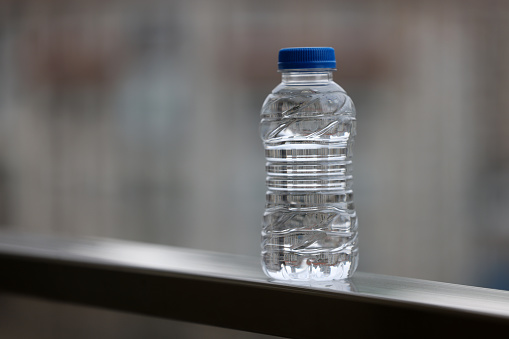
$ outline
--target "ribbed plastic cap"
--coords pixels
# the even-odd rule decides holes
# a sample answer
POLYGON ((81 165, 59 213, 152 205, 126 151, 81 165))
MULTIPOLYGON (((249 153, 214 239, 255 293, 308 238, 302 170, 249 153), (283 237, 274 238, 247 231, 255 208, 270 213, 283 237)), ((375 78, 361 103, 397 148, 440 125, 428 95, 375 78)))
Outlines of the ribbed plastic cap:
POLYGON ((300 47, 298 48, 284 48, 279 51, 279 56, 278 69, 282 70, 287 69, 298 69, 321 68, 336 68, 336 62, 334 49, 330 47, 300 47))

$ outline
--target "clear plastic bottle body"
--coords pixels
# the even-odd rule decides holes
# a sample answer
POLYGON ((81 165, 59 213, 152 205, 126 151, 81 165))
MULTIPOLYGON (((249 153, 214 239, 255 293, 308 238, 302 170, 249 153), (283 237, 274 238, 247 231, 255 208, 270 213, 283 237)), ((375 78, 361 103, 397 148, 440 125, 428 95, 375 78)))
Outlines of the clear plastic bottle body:
POLYGON ((352 101, 341 87, 332 81, 332 69, 314 70, 282 71, 283 80, 266 99, 262 107, 260 133, 265 147, 267 179, 266 207, 262 224, 262 265, 265 273, 271 278, 289 280, 327 280, 348 278, 356 269, 358 257, 357 229, 358 223, 353 201, 352 184, 352 148, 356 131, 355 109, 352 101))

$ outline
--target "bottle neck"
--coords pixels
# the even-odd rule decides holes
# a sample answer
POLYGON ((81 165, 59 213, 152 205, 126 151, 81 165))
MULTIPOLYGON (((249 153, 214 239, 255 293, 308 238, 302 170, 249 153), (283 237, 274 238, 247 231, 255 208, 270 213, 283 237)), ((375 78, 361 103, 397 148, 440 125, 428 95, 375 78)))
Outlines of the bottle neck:
POLYGON ((282 83, 289 85, 316 85, 327 84, 332 81, 333 75, 332 76, 333 69, 319 70, 310 70, 308 69, 304 70, 282 70, 282 83))

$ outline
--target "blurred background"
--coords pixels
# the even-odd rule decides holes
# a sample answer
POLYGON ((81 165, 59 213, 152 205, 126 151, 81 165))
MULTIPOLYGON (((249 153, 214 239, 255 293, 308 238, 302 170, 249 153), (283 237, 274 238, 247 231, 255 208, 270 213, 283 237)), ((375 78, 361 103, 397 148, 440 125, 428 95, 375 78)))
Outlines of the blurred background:
POLYGON ((264 153, 258 134, 259 110, 266 95, 278 84, 277 53, 280 48, 299 46, 334 46, 339 65, 334 79, 348 91, 358 110, 358 130, 354 159, 354 193, 360 224, 360 271, 503 289, 509 289, 509 35, 509 1, 323 1, 131 0, 115 1, 93 0, 0 0, 0 223, 4 229, 50 234, 108 237, 256 256, 260 250, 260 224, 264 206, 264 153))

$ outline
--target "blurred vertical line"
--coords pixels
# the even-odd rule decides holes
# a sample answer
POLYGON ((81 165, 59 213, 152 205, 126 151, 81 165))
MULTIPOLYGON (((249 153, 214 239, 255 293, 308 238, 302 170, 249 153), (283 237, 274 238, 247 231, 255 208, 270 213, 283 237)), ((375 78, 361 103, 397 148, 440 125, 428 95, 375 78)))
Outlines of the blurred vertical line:
POLYGON ((508 223, 509 213, 507 207, 509 203, 509 97, 507 93, 509 86, 509 45, 507 37, 509 36, 509 3, 502 1, 489 1, 479 5, 480 10, 476 14, 480 18, 479 37, 475 40, 480 61, 478 73, 479 90, 478 113, 478 134, 485 142, 479 148, 480 160, 477 166, 478 171, 475 186, 477 200, 472 203, 472 210, 476 212, 474 216, 478 225, 475 233, 482 248, 483 258, 478 261, 483 261, 482 270, 477 282, 491 288, 498 288, 509 289, 509 230, 508 223))
MULTIPOLYGON (((8 170, 6 165, 4 162, 5 157, 4 155, 7 139, 5 136, 5 127, 3 127, 7 122, 7 118, 4 111, 5 109, 6 89, 0 82, 0 228, 5 227, 9 220, 8 210, 9 210, 8 204, 10 202, 8 182, 8 170)), ((6 46, 4 46, 8 38, 8 22, 9 17, 7 14, 8 9, 6 2, 0 2, 0 74, 4 74, 4 69, 6 72, 6 46)))
POLYGON ((15 68, 10 63, 14 61, 14 57, 12 48, 16 46, 15 36, 20 29, 23 14, 27 8, 26 1, 0 1, 0 72, 1 76, 0 87, 0 227, 11 224, 14 216, 16 207, 14 202, 18 198, 15 193, 15 182, 19 182, 19 175, 11 171, 12 167, 11 159, 9 156, 10 150, 18 146, 10 141, 10 137, 15 131, 17 118, 16 113, 12 111, 16 104, 15 93, 14 88, 18 85, 15 80, 16 72, 15 68))

